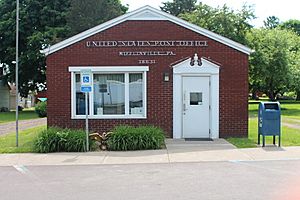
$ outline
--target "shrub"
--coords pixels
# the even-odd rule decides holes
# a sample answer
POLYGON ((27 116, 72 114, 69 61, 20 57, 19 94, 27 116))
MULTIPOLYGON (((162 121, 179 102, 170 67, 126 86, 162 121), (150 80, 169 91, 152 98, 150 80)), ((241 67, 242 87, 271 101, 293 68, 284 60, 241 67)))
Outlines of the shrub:
MULTIPOLYGON (((86 135, 84 131, 82 130, 78 130, 64 129, 52 127, 45 130, 44 130, 40 133, 35 141, 34 145, 35 151, 40 153, 59 152, 82 152, 86 151, 86 135)), ((90 141, 90 145, 92 145, 91 143, 90 141)))
POLYGON ((164 133, 162 129, 152 126, 142 126, 138 127, 124 126, 119 126, 113 129, 115 130, 111 131, 113 132, 110 136, 107 141, 108 149, 110 150, 117 151, 138 150, 155 149, 159 149, 163 147, 164 143, 164 133))
POLYGON ((9 109, 6 107, 1 107, 0 110, 0 112, 9 112, 9 109))
POLYGON ((41 102, 37 103, 35 107, 35 111, 38 115, 40 117, 47 117, 47 102, 41 102))

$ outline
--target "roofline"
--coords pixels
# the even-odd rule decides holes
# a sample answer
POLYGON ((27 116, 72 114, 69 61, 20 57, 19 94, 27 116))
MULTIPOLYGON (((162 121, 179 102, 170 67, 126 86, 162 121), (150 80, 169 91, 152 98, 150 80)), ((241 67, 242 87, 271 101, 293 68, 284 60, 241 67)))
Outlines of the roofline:
POLYGON ((138 9, 120 16, 111 20, 80 33, 65 40, 51 46, 41 51, 41 53, 45 54, 46 56, 64 48, 73 44, 105 30, 121 23, 128 20, 167 20, 174 23, 207 37, 224 44, 244 53, 249 55, 252 51, 250 48, 227 38, 205 29, 186 21, 160 10, 154 8, 150 6, 146 5, 138 9), (130 17, 147 10, 164 17, 165 18, 144 19, 140 18, 136 18, 130 19, 130 17))

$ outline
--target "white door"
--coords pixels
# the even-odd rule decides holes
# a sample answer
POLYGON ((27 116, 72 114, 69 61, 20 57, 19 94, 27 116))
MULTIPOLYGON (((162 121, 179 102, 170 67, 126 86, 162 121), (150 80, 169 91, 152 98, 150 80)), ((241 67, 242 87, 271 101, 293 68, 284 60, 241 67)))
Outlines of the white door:
POLYGON ((209 138, 210 136, 209 132, 210 126, 210 119, 209 112, 210 100, 209 95, 210 97, 209 84, 209 77, 183 77, 183 138, 209 138))

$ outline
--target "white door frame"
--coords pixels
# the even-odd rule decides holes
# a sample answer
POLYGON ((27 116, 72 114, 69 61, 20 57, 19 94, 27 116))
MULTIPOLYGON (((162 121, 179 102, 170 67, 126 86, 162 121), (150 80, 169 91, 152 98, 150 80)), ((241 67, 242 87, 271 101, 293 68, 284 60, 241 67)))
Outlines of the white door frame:
POLYGON ((180 139, 178 138, 183 138, 183 118, 182 120, 183 108, 182 96, 183 84, 182 77, 191 76, 195 77, 196 76, 205 76, 210 78, 210 106, 211 108, 209 112, 210 118, 210 138, 214 139, 219 138, 219 70, 220 66, 203 58, 201 60, 202 65, 198 66, 196 63, 193 67, 191 64, 192 59, 190 58, 177 64, 173 66, 173 138, 180 139))

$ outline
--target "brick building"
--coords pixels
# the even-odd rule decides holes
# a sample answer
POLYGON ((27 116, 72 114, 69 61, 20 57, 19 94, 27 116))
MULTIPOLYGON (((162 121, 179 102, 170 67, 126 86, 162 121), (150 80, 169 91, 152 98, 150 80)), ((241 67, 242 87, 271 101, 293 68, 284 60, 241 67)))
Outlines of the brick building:
POLYGON ((85 111, 84 94, 80 92, 80 70, 89 69, 92 73, 93 90, 89 95, 89 124, 91 130, 101 132, 111 130, 114 126, 122 124, 135 125, 154 125, 163 128, 169 137, 178 138, 214 138, 234 136, 246 136, 248 131, 248 56, 252 50, 240 44, 151 7, 145 6, 74 36, 68 39, 43 50, 47 57, 48 126, 54 126, 74 128, 84 128, 85 111))

